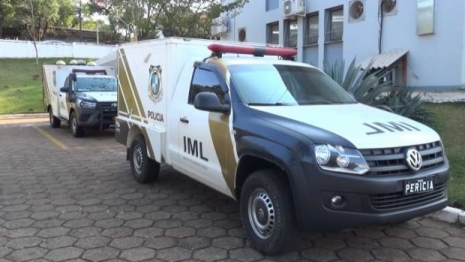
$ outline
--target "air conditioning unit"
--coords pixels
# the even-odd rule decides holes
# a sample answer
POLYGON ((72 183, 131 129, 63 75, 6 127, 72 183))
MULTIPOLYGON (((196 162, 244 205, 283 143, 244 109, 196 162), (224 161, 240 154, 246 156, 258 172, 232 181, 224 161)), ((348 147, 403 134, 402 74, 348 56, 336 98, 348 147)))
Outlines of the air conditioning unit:
POLYGON ((383 15, 396 15, 398 11, 397 6, 397 0, 380 0, 381 10, 382 8, 383 15))
POLYGON ((227 17, 218 17, 214 19, 212 19, 211 30, 211 35, 214 36, 220 36, 225 35, 229 33, 229 18, 227 17))
POLYGON ((306 8, 306 0, 284 0, 283 5, 283 14, 285 17, 294 16, 305 16, 306 8))
POLYGON ((365 20, 365 0, 354 0, 349 2, 349 22, 357 22, 365 20))
POLYGON ((245 27, 244 28, 240 28, 238 32, 238 38, 240 42, 245 42, 247 38, 247 31, 245 27))

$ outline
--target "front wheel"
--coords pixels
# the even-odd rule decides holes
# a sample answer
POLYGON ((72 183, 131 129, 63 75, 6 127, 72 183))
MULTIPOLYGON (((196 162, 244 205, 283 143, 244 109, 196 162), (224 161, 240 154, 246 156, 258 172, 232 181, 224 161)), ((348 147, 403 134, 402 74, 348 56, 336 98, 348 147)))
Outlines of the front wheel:
POLYGON ((274 170, 262 170, 253 173, 247 178, 242 189, 240 203, 241 217, 248 237, 254 247, 259 251, 269 255, 277 254, 287 250, 292 245, 296 238, 295 222, 293 204, 291 198, 290 189, 285 175, 278 171, 274 170))
POLYGON ((152 182, 158 179, 160 170, 160 163, 153 160, 148 157, 146 144, 145 140, 143 136, 138 136, 132 143, 130 149, 130 159, 131 169, 134 177, 136 181, 143 184, 152 182))
POLYGON ((72 112, 70 118, 70 125, 73 137, 81 137, 84 135, 84 131, 83 127, 82 127, 78 125, 78 120, 77 120, 75 112, 72 112))
POLYGON ((49 113, 50 126, 53 128, 59 128, 61 124, 61 120, 56 117, 53 115, 53 111, 52 108, 50 108, 49 113))

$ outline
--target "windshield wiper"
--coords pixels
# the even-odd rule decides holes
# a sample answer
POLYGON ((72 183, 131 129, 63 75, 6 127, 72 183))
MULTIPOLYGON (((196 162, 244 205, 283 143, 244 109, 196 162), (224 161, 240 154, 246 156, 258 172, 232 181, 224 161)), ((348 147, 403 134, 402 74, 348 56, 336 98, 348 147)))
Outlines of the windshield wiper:
POLYGON ((248 103, 249 106, 286 106, 295 105, 297 104, 285 103, 281 102, 278 102, 274 103, 248 103))
POLYGON ((321 101, 317 102, 302 102, 298 104, 300 105, 322 105, 333 104, 332 102, 326 101, 321 101))

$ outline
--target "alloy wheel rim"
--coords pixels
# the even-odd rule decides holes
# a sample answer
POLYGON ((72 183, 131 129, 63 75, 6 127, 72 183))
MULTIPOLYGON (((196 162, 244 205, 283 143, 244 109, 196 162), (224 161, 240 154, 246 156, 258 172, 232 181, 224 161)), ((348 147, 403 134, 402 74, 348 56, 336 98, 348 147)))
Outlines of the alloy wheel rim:
POLYGON ((268 194, 265 190, 261 189, 257 189, 249 196, 248 207, 248 218, 254 232, 259 238, 263 239, 267 239, 273 234, 275 226, 275 213, 274 206, 268 194))

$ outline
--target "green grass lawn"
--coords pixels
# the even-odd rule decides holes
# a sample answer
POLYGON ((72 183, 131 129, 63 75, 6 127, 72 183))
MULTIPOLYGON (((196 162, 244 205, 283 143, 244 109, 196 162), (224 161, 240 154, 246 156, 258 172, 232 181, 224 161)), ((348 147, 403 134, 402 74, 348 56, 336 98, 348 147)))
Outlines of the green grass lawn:
POLYGON ((39 65, 36 65, 35 59, 0 59, 0 114, 25 113, 39 113, 44 112, 42 96, 41 65, 46 64, 53 64, 60 59, 68 62, 72 59, 66 58, 62 59, 54 58, 48 59, 39 59, 39 65))
POLYGON ((449 159, 451 168, 450 171, 450 180, 448 185, 449 189, 449 196, 452 205, 461 208, 465 208, 465 103, 443 103, 439 104, 426 104, 427 108, 434 112, 435 118, 434 128, 438 131, 443 141, 448 159, 449 159))

